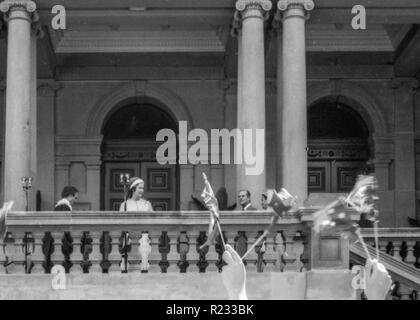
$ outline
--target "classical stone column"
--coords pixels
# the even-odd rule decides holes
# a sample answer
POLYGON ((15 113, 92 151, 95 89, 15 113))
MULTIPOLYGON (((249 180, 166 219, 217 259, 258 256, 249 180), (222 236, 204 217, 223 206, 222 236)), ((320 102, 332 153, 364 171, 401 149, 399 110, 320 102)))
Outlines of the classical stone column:
POLYGON ((31 85, 31 25, 35 16, 36 4, 31 1, 6 0, 0 3, 0 10, 5 14, 5 18, 8 23, 7 79, 6 98, 6 119, 5 142, 5 185, 5 200, 12 200, 15 202, 13 210, 24 210, 26 202, 20 181, 22 177, 31 175, 30 170, 31 166, 30 162, 31 158, 30 150, 31 146, 31 130, 30 126, 31 122, 31 92, 33 92, 31 85))
POLYGON ((239 85, 238 91, 240 95, 238 99, 237 121, 238 129, 253 129, 253 133, 254 141, 244 139, 244 148, 252 146, 254 151, 257 144, 264 148, 264 152, 259 155, 263 164, 263 169, 262 173, 255 174, 250 174, 249 169, 245 161, 237 165, 237 190, 244 188, 250 190, 253 204, 258 207, 260 195, 266 188, 265 151, 265 133, 262 140, 257 142, 255 129, 265 129, 265 73, 264 50, 264 21, 267 16, 267 12, 271 9, 272 5, 271 1, 265 0, 237 0, 236 7, 241 20, 241 38, 238 56, 239 56, 241 61, 239 85))
POLYGON ((414 89, 420 85, 415 78, 396 78, 391 81, 391 88, 393 88, 395 93, 395 115, 394 139, 395 161, 395 189, 394 193, 395 197, 394 205, 395 215, 395 227, 401 227, 408 226, 408 217, 412 218, 416 218, 416 212, 415 177, 415 152, 414 129, 414 123, 413 119, 414 113, 414 89))
POLYGON ((273 35, 276 39, 277 45, 277 58, 276 64, 277 68, 276 73, 276 116, 276 124, 277 122, 276 131, 276 155, 277 159, 276 166, 276 176, 277 190, 283 185, 282 172, 282 128, 282 120, 283 92, 282 94, 283 86, 283 45, 282 26, 280 13, 278 10, 275 15, 272 23, 273 29, 273 35))
POLYGON ((278 90, 283 94, 282 105, 277 109, 281 110, 282 127, 281 140, 281 162, 282 168, 281 172, 282 180, 282 185, 292 194, 298 196, 297 206, 301 206, 308 195, 307 186, 307 128, 306 71, 305 24, 309 11, 313 10, 314 4, 312 0, 280 0, 277 5, 280 12, 283 23, 282 41, 283 45, 283 50, 281 60, 277 63, 282 63, 282 81, 278 83, 282 86, 282 90, 278 90))

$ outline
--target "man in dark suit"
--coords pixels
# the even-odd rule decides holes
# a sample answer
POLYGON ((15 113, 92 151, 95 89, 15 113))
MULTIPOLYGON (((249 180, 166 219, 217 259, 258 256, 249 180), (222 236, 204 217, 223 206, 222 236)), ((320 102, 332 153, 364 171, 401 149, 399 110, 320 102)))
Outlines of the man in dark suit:
POLYGON ((62 199, 58 201, 54 209, 54 211, 72 211, 72 204, 77 200, 78 196, 78 190, 73 186, 67 186, 65 187, 64 187, 61 195, 62 199))
POLYGON ((249 190, 248 190, 243 189, 239 191, 238 199, 239 197, 239 204, 241 205, 242 211, 248 211, 257 210, 256 208, 251 205, 251 195, 249 190))

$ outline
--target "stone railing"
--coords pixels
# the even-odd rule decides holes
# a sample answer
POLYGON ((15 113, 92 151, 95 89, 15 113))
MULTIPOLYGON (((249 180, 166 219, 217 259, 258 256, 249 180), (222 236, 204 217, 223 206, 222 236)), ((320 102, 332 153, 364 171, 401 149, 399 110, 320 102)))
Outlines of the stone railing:
MULTIPOLYGON (((223 267, 221 238, 218 238, 215 244, 202 250, 198 249, 206 240, 209 219, 207 212, 156 212, 152 213, 90 212, 10 212, 7 217, 8 232, 0 244, 0 273, 50 273, 53 266, 61 265, 69 273, 80 273, 145 272, 153 273, 180 272, 218 272, 223 267)), ((259 272, 274 271, 303 271, 309 263, 308 237, 308 229, 297 214, 291 214, 280 220, 273 232, 266 237, 264 244, 256 247, 245 260, 247 270, 259 272)), ((270 213, 261 211, 235 212, 221 212, 225 242, 231 244, 241 256, 268 226, 271 218, 270 213)))
MULTIPOLYGON (((378 228, 380 258, 380 262, 384 264, 391 275, 395 285, 395 288, 392 293, 393 298, 405 300, 414 299, 420 299, 420 228, 378 228)), ((375 258, 376 256, 374 231, 371 229, 362 229, 362 234, 369 249, 371 256, 375 258)), ((351 249, 351 259, 353 263, 359 264, 363 264, 366 257, 363 249, 360 244, 356 244, 351 249)))

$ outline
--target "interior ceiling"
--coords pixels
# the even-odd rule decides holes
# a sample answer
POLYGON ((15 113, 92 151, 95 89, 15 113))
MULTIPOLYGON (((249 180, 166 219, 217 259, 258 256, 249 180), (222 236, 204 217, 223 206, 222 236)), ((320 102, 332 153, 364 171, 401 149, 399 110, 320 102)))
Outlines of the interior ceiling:
MULTIPOLYGON (((57 68, 88 67, 129 67, 133 66, 180 67, 190 67, 209 66, 224 67, 226 76, 235 77, 237 73, 237 40, 229 35, 229 28, 234 10, 235 0, 99 0, 65 0, 60 2, 67 10, 67 30, 63 31, 52 30, 50 24, 52 16, 51 9, 58 2, 54 0, 37 0, 37 5, 46 34, 38 43, 38 72, 40 78, 50 78, 55 76, 57 68), (99 53, 85 52, 58 52, 57 47, 59 41, 71 35, 83 35, 93 31, 109 34, 126 30, 142 32, 146 30, 167 32, 183 30, 213 30, 225 49, 215 53, 210 49, 206 52, 103 52, 99 53)), ((307 48, 307 65, 324 66, 349 65, 396 65, 402 76, 415 76, 420 68, 420 46, 415 43, 420 32, 416 26, 420 21, 420 2, 416 0, 359 0, 358 4, 365 5, 367 9, 368 30, 348 31, 352 17, 351 10, 354 0, 315 0, 316 7, 307 23, 307 48)), ((268 76, 275 76, 276 64, 276 37, 270 35, 268 24, 266 35, 266 70, 268 76)), ((5 78, 6 62, 6 42, 4 38, 0 40, 0 77, 5 78)))

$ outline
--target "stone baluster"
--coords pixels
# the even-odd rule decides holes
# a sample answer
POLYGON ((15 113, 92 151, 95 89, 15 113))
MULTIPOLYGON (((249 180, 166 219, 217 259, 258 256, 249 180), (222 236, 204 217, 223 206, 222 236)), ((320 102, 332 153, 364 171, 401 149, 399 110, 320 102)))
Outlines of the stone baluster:
POLYGON ((188 272, 191 273, 195 273, 199 272, 198 266, 197 264, 199 260, 199 254, 196 249, 197 247, 197 243, 199 235, 199 231, 189 231, 188 234, 190 241, 189 240, 190 248, 187 257, 189 264, 188 272))
MULTIPOLYGON (((237 234, 234 239, 234 248, 241 258, 245 254, 248 248, 248 238, 245 231, 238 231, 237 234)), ((243 262, 245 266, 247 266, 249 259, 249 255, 243 262)))
POLYGON ((150 265, 148 271, 151 273, 160 273, 161 271, 159 264, 160 263, 162 254, 160 253, 159 248, 160 241, 159 239, 161 235, 161 231, 155 230, 151 230, 149 233, 150 240, 151 252, 149 259, 149 263, 150 265))
POLYGON ((217 268, 218 271, 221 272, 223 267, 226 263, 223 260, 223 255, 224 249, 222 240, 221 236, 223 236, 223 239, 225 244, 228 243, 228 238, 225 232, 226 231, 222 231, 222 235, 218 234, 216 238, 216 242, 214 247, 217 254, 217 260, 215 264, 217 268))
POLYGON ((277 234, 271 233, 267 236, 266 241, 264 259, 266 263, 265 265, 264 272, 272 272, 276 270, 276 260, 277 262, 275 247, 276 249, 275 236, 277 234))
POLYGON ((416 268, 420 268, 420 241, 416 241, 413 250, 413 254, 415 258, 415 262, 414 265, 416 268))
POLYGON ((32 258, 33 266, 30 273, 35 274, 41 274, 45 272, 42 263, 43 265, 44 259, 43 246, 42 239, 44 235, 44 232, 33 232, 34 244, 34 251, 32 255, 32 258))
POLYGON ((295 233, 291 234, 290 232, 285 232, 285 239, 286 237, 285 244, 285 251, 283 255, 283 259, 285 263, 284 271, 297 271, 296 265, 297 257, 295 249, 294 244, 295 233))
POLYGON ((168 255, 170 252, 171 247, 170 243, 170 239, 168 235, 167 231, 162 231, 162 232, 159 238, 159 252, 161 255, 161 259, 159 262, 159 266, 162 273, 167 273, 168 268, 170 264, 168 260, 168 255))
POLYGON ((79 274, 83 272, 83 263, 82 265, 83 259, 82 241, 85 233, 81 232, 72 232, 71 235, 73 239, 73 251, 71 257, 71 258, 73 265, 71 269, 71 273, 74 273, 79 274))
POLYGON ((416 242, 413 240, 411 241, 407 241, 407 253, 406 262, 410 264, 410 265, 414 265, 414 264, 416 260, 414 254, 414 247, 416 242))
POLYGON ((82 260, 80 263, 83 273, 89 273, 89 271, 92 265, 92 263, 90 260, 90 254, 92 253, 93 247, 93 240, 90 234, 90 233, 85 231, 82 236, 81 239, 80 249, 82 256, 82 260))
POLYGON ((23 264, 25 271, 25 273, 30 274, 34 265, 33 260, 33 256, 35 249, 35 241, 32 233, 30 232, 25 232, 23 237, 22 240, 22 250, 24 255, 24 259, 23 264))
POLYGON ((120 266, 122 258, 120 251, 119 252, 120 246, 120 242, 119 242, 121 234, 121 231, 111 231, 109 234, 111 238, 112 243, 111 241, 112 248, 109 255, 109 260, 111 263, 110 267, 108 271, 110 273, 121 273, 121 266, 120 266))
POLYGON ((131 244, 131 249, 128 253, 128 272, 132 272, 136 271, 140 272, 140 265, 141 259, 139 253, 139 248, 140 244, 139 241, 141 236, 141 232, 129 232, 129 237, 131 244))
POLYGON ((200 248, 206 241, 207 240, 207 236, 205 231, 200 231, 196 241, 196 249, 198 256, 197 266, 199 273, 205 273, 206 269, 209 265, 208 260, 207 262, 206 256, 209 251, 209 246, 203 247, 201 250, 200 248))
POLYGON ((14 260, 14 269, 13 273, 26 273, 27 271, 26 266, 25 243, 25 237, 26 233, 22 231, 17 231, 19 232, 13 232, 13 236, 15 240, 14 247, 13 262, 14 260))
POLYGON ((385 248, 385 252, 390 255, 393 256, 394 256, 394 254, 395 250, 394 245, 392 241, 388 241, 388 242, 385 248))
POLYGON ((54 238, 51 233, 52 232, 45 232, 43 237, 42 238, 42 251, 44 256, 44 260, 42 264, 45 273, 51 273, 51 270, 54 264, 52 260, 52 256, 54 252, 55 248, 54 242, 54 238))
POLYGON ((178 258, 179 256, 177 251, 178 243, 178 233, 175 231, 171 231, 167 233, 167 234, 170 240, 170 250, 167 256, 167 257, 169 264, 167 271, 169 273, 179 272, 179 269, 177 264, 178 262, 178 258))
MULTIPOLYGON (((258 257, 257 250, 259 250, 255 247, 248 255, 246 258, 247 262, 246 267, 247 272, 257 272, 257 263, 258 257)), ((252 245, 253 245, 258 238, 259 236, 258 231, 254 232, 247 232, 245 235, 247 239, 247 244, 245 253, 252 245)), ((261 243, 257 245, 261 245, 261 243)), ((243 254, 240 255, 243 256, 243 254)))
POLYGON ((126 231, 122 231, 119 240, 119 251, 121 255, 120 266, 122 274, 123 273, 128 273, 129 267, 129 252, 131 251, 132 247, 132 240, 130 234, 126 231))
POLYGON ((22 250, 16 246, 16 240, 13 234, 9 232, 8 232, 5 237, 3 241, 4 246, 3 247, 5 259, 4 266, 5 273, 9 274, 11 273, 15 273, 19 272, 17 270, 15 261, 17 257, 18 251, 22 250))
POLYGON ((403 262, 407 262, 408 250, 408 246, 406 241, 402 241, 400 244, 400 248, 398 252, 399 252, 399 256, 403 262))
POLYGON ((100 251, 100 239, 102 235, 102 232, 98 231, 92 231, 91 230, 90 235, 92 239, 92 251, 89 257, 89 261, 90 260, 92 264, 90 270, 89 268, 89 273, 102 273, 101 263, 102 259, 102 255, 100 251))
POLYGON ((397 288, 397 293, 400 298, 400 300, 411 300, 412 298, 413 289, 401 283, 399 283, 399 285, 397 288))
POLYGON ((110 268, 112 264, 110 260, 110 254, 112 250, 112 238, 109 232, 105 231, 106 232, 103 232, 101 237, 100 240, 100 251, 102 258, 100 265, 101 268, 103 273, 109 273, 110 268))
POLYGON ((303 251, 300 258, 302 265, 301 271, 307 271, 309 268, 309 258, 310 254, 309 239, 308 233, 302 233, 302 239, 303 251))
MULTIPOLYGON (((257 272, 263 272, 265 265, 264 256, 266 252, 267 244, 267 237, 264 237, 264 238, 260 243, 255 246, 255 253, 257 254, 256 269, 257 272)), ((264 231, 259 231, 256 238, 257 239, 262 235, 264 231)))
POLYGON ((207 266, 206 272, 215 272, 219 271, 218 264, 218 254, 216 250, 216 243, 214 243, 207 247, 208 249, 208 251, 206 255, 206 259, 208 263, 208 268, 207 266))
POLYGON ((3 239, 0 239, 0 275, 5 273, 4 265, 6 260, 6 257, 4 253, 4 244, 3 239))
POLYGON ((71 260, 71 256, 73 252, 74 247, 73 244, 73 238, 70 232, 64 232, 63 236, 61 240, 62 246, 62 251, 64 258, 63 264, 62 264, 66 272, 66 273, 70 273, 70 271, 73 265, 73 263, 71 260))
POLYGON ((149 236, 149 233, 143 231, 140 237, 138 242, 139 244, 138 250, 141 260, 140 265, 140 269, 142 273, 148 273, 149 267, 150 267, 149 258, 152 251, 151 242, 151 240, 149 236))
POLYGON ((278 231, 274 238, 274 248, 276 263, 275 261, 276 270, 279 271, 283 272, 284 271, 285 263, 285 259, 284 261, 286 250, 286 245, 284 236, 282 231, 278 231))
POLYGON ((52 230, 51 235, 53 238, 54 251, 52 252, 51 259, 53 265, 63 265, 65 259, 64 258, 62 247, 62 242, 63 232, 59 231, 57 232, 52 230))
POLYGON ((182 231, 179 236, 178 239, 177 252, 179 253, 180 259, 177 264, 181 273, 186 273, 189 266, 189 263, 187 259, 187 253, 188 255, 190 245, 189 244, 189 238, 186 232, 182 231))

